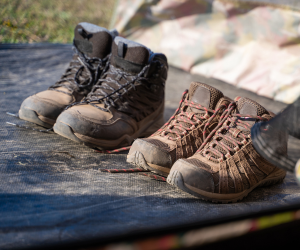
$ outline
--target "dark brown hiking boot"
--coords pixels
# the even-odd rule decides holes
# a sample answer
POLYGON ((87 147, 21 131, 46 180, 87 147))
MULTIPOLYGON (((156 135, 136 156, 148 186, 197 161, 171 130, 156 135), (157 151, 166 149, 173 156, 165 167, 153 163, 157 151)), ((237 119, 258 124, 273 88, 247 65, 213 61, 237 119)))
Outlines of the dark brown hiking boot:
POLYGON ((236 98, 236 102, 231 103, 228 108, 223 114, 217 127, 217 131, 210 142, 202 145, 197 153, 187 159, 178 160, 173 166, 167 180, 169 184, 174 185, 185 191, 205 200, 224 203, 235 202, 242 199, 250 193, 255 187, 271 185, 282 181, 286 175, 285 171, 278 168, 267 161, 255 151, 252 143, 250 130, 255 123, 268 120, 272 118, 273 114, 269 112, 259 104, 247 98, 236 98))
POLYGON ((165 125, 149 138, 141 139, 137 139, 132 146, 127 157, 127 161, 143 168, 167 177, 174 162, 179 159, 183 158, 187 158, 193 155, 201 145, 204 139, 215 127, 218 123, 218 119, 227 106, 232 100, 223 96, 222 92, 208 85, 202 83, 192 82, 189 91, 185 91, 179 106, 175 113, 165 125))
POLYGON ((58 116, 68 105, 81 100, 89 93, 92 87, 98 79, 106 65, 108 56, 110 54, 112 42, 115 35, 114 32, 111 32, 104 28, 88 23, 79 23, 75 29, 75 35, 73 44, 75 53, 68 68, 59 80, 47 90, 38 93, 25 99, 22 104, 19 111, 19 116, 20 118, 48 128, 53 126, 58 116))
POLYGON ((80 103, 64 111, 58 118, 54 128, 55 132, 69 139, 102 149, 113 149, 131 145, 134 139, 138 137, 149 136, 164 124, 163 112, 164 108, 165 83, 167 76, 168 65, 166 57, 162 54, 152 53, 147 47, 129 40, 120 37, 116 37, 112 46, 112 53, 108 70, 102 77, 87 97, 80 103))

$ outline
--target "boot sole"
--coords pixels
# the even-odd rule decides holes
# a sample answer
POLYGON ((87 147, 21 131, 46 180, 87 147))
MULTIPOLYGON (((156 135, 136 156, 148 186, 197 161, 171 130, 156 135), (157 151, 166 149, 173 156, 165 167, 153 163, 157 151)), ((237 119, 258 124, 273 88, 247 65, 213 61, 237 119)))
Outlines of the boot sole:
POLYGON ((171 185, 179 187, 178 188, 199 198, 206 201, 210 201, 214 203, 222 203, 224 204, 237 202, 241 200, 247 196, 252 190, 258 187, 264 187, 276 184, 281 183, 285 177, 286 173, 283 169, 274 169, 276 170, 263 180, 259 182, 255 185, 249 189, 243 191, 243 192, 232 194, 222 194, 207 192, 196 188, 184 183, 184 180, 181 174, 178 170, 171 171, 166 181, 171 185))
POLYGON ((91 147, 96 147, 100 149, 114 149, 130 145, 132 144, 133 140, 139 137, 145 137, 149 136, 155 132, 165 123, 162 113, 158 118, 152 121, 132 135, 128 135, 126 134, 119 138, 115 140, 109 140, 97 139, 78 133, 74 132, 72 128, 67 124, 60 122, 56 122, 53 128, 54 132, 64 137, 91 147))
POLYGON ((138 151, 135 151, 134 153, 130 155, 128 153, 127 158, 127 162, 135 165, 146 170, 148 170, 152 172, 160 175, 166 177, 169 175, 170 169, 170 168, 163 167, 158 165, 147 162, 144 157, 142 153, 138 151))
POLYGON ((51 128, 55 124, 55 120, 39 115, 33 110, 24 108, 23 108, 19 110, 19 115, 20 119, 31 122, 44 127, 47 128, 51 128))

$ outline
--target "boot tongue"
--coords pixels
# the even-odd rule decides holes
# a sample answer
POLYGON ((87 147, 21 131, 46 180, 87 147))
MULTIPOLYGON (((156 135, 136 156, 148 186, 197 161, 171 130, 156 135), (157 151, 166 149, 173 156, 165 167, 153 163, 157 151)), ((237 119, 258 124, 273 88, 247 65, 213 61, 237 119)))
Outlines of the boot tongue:
POLYGON ((121 37, 116 37, 114 40, 112 47, 112 53, 111 64, 116 67, 120 68, 126 72, 139 73, 145 66, 148 63, 150 54, 150 50, 146 47, 145 46, 135 42, 125 39, 121 37))
MULTIPOLYGON (((190 86, 189 93, 189 100, 195 102, 193 103, 199 104, 207 108, 211 109, 215 109, 216 106, 219 100, 223 97, 223 93, 215 88, 212 87, 206 84, 197 82, 192 82, 190 86)), ((197 108, 190 108, 191 111, 197 113, 205 113, 205 111, 196 109, 197 108)))
MULTIPOLYGON (((255 116, 261 116, 265 114, 269 114, 269 113, 266 109, 256 102, 248 98, 244 97, 236 97, 235 100, 237 104, 236 112, 244 116, 250 115, 255 116)), ((240 118, 240 119, 245 121, 252 126, 255 124, 256 120, 251 118, 246 118, 248 117, 244 118, 240 118)), ((243 127, 239 126, 237 128, 241 130, 247 130, 243 127)))
POLYGON ((89 57, 94 57, 102 59, 106 57, 111 51, 111 47, 113 39, 114 34, 110 32, 106 29, 90 23, 83 22, 78 24, 75 29, 74 34, 74 46, 81 52, 85 54, 89 57))
POLYGON ((266 109, 256 102, 248 98, 244 97, 236 97, 235 100, 237 104, 237 110, 239 114, 247 115, 247 114, 255 116, 261 116, 265 114, 269 114, 269 113, 266 109))

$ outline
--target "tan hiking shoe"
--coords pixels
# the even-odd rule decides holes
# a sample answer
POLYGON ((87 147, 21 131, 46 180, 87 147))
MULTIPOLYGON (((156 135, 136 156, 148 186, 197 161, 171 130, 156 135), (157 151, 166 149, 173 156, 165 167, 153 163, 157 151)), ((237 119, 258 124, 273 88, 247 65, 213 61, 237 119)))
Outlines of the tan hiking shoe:
POLYGON ((48 128, 53 126, 58 116, 68 105, 81 100, 88 94, 93 86, 99 78, 106 65, 108 56, 111 51, 111 47, 113 39, 116 34, 104 28, 88 23, 80 23, 75 27, 74 48, 75 53, 68 68, 59 80, 47 90, 43 91, 31 96, 24 100, 20 108, 19 113, 20 118, 48 128))
POLYGON ((164 176, 167 176, 174 162, 179 159, 183 158, 187 158, 193 155, 201 145, 205 137, 217 126, 219 117, 232 100, 223 96, 222 92, 206 84, 196 82, 192 82, 189 91, 184 92, 182 99, 178 108, 168 122, 151 137, 143 139, 137 139, 132 146, 127 157, 127 161, 145 169, 149 170, 164 176))
POLYGON ((165 82, 167 78, 168 63, 165 55, 151 52, 148 48, 140 44, 120 37, 116 37, 112 46, 112 53, 108 70, 94 87, 90 94, 81 103, 70 108, 63 112, 58 118, 54 128, 55 132, 69 139, 102 149, 113 149, 131 145, 134 139, 138 137, 149 136, 164 124, 163 112, 164 108, 165 82))
POLYGON ((280 182, 284 179, 286 172, 276 167, 267 161, 256 152, 252 144, 250 130, 255 123, 271 119, 273 114, 269 112, 259 104, 247 98, 236 98, 236 102, 231 103, 228 108, 223 114, 217 127, 217 131, 210 142, 202 145, 203 149, 201 149, 190 158, 178 160, 173 166, 167 180, 169 184, 174 185, 185 191, 205 200, 224 203, 235 202, 242 199, 250 193, 255 187, 271 185, 280 182))

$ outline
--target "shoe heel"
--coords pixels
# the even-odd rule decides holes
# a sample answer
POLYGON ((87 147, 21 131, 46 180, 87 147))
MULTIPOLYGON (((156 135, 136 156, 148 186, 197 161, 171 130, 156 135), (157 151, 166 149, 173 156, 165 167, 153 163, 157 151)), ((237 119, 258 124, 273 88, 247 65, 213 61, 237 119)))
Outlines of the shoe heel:
POLYGON ((147 129, 142 132, 139 137, 148 137, 154 133, 164 125, 165 123, 164 115, 162 114, 158 116, 156 120, 147 127, 147 129))

